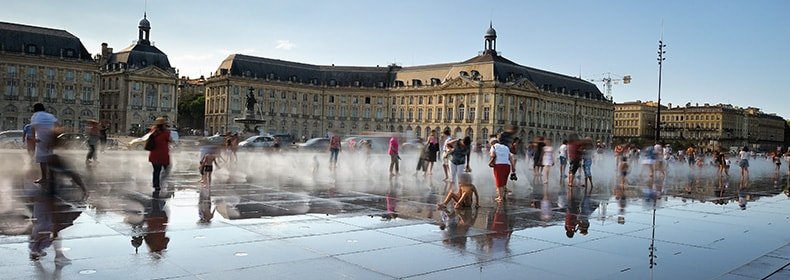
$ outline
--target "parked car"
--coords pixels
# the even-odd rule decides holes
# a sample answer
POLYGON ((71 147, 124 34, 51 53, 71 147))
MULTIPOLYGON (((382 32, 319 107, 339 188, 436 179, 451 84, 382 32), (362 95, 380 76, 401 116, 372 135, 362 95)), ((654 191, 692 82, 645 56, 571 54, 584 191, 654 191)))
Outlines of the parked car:
POLYGON ((271 135, 271 137, 280 139, 280 141, 284 147, 287 147, 289 145, 294 144, 294 140, 293 136, 289 134, 282 133, 280 134, 275 134, 271 135))
POLYGON ((0 132, 0 148, 15 149, 25 148, 25 145, 22 140, 23 132, 22 130, 9 130, 7 131, 0 132))
POLYGON ((57 136, 60 147, 67 149, 87 149, 88 145, 87 144, 87 138, 85 135, 78 133, 64 133, 57 136))
POLYGON ((298 151, 328 151, 329 147, 330 139, 328 138, 313 138, 303 143, 299 143, 292 146, 294 148, 298 151))
POLYGON ((257 136, 252 136, 243 141, 240 142, 239 145, 240 148, 253 149, 266 149, 271 148, 274 144, 274 138, 271 136, 267 136, 255 135, 257 136))
MULTIPOLYGON (((149 132, 142 136, 142 137, 134 139, 129 142, 128 150, 144 150, 145 144, 151 134, 151 132, 149 132)), ((177 146, 179 142, 179 136, 178 132, 174 130, 170 130, 170 135, 173 142, 172 145, 177 146)))

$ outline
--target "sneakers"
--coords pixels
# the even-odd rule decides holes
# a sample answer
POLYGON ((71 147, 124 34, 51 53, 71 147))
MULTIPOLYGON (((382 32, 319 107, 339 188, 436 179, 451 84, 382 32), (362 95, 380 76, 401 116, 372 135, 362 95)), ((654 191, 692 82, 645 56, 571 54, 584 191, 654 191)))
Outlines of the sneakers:
POLYGON ((44 251, 31 251, 29 255, 29 256, 32 261, 36 261, 40 260, 40 258, 45 256, 48 254, 44 251))

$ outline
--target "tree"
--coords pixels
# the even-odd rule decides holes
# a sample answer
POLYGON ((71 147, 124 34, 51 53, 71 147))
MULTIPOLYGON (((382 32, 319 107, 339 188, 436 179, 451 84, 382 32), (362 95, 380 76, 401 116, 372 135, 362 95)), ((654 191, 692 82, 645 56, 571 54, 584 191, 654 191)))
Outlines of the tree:
POLYGON ((193 95, 187 95, 180 98, 178 103, 178 124, 179 128, 204 130, 205 102, 205 95, 195 94, 193 95))
POLYGON ((784 146, 786 147, 790 147, 790 120, 786 120, 784 130, 784 146))

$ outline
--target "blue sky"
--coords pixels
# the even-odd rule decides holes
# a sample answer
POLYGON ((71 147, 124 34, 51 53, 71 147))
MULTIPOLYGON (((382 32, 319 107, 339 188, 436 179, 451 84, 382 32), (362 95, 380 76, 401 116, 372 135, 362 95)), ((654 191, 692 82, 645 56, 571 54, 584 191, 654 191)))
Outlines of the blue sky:
MULTIPOLYGON (((658 40, 663 20, 664 40, 668 46, 662 84, 662 103, 728 103, 739 106, 754 106, 789 118, 787 80, 790 62, 790 1, 567 1, 417 1, 177 1, 149 0, 147 11, 152 26, 151 40, 170 57, 171 64, 183 74, 195 77, 212 72, 228 54, 237 53, 315 64, 374 66, 395 62, 405 66, 462 61, 476 55, 483 47, 483 35, 491 19, 498 34, 497 49, 507 58, 521 64, 587 79, 601 78, 606 72, 633 76, 631 85, 614 85, 613 94, 615 101, 656 100, 658 69, 656 61, 658 40)), ((137 25, 144 11, 144 1, 31 1, 5 1, 0 10, 0 21, 4 21, 65 29, 79 37, 91 53, 98 53, 102 41, 119 51, 137 38, 137 25)))

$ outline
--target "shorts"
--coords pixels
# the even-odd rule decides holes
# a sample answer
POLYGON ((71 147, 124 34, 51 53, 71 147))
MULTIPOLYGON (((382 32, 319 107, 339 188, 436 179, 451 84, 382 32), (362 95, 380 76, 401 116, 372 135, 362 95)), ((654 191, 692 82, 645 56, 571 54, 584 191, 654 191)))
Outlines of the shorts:
POLYGON ((213 165, 204 165, 203 167, 202 165, 201 171, 204 172, 212 172, 213 170, 213 165))
POLYGON ((696 161, 695 162, 695 157, 693 156, 689 156, 688 159, 688 163, 689 165, 693 165, 696 161))
POLYGON ((571 174, 576 174, 576 173, 581 166, 581 160, 577 159, 571 159, 570 164, 570 170, 569 170, 571 174))
POLYGON ((560 156, 559 159, 560 165, 563 166, 567 165, 567 158, 563 156, 560 156))
POLYGON ((591 171, 592 160, 590 159, 585 159, 583 162, 583 169, 585 176, 586 177, 590 177, 592 176, 591 171))
POLYGON ((748 159, 743 159, 739 161, 738 165, 742 168, 748 168, 749 166, 749 164, 748 159))
POLYGON ((623 177, 626 177, 628 175, 628 171, 621 171, 620 175, 623 177))

